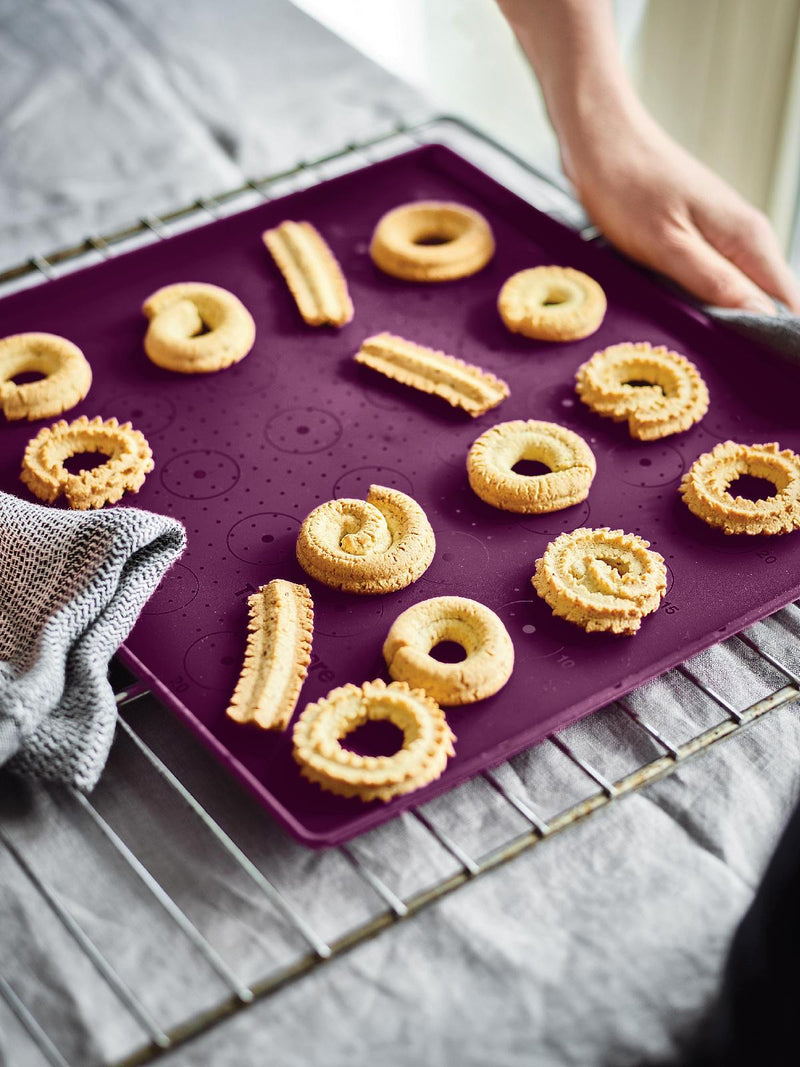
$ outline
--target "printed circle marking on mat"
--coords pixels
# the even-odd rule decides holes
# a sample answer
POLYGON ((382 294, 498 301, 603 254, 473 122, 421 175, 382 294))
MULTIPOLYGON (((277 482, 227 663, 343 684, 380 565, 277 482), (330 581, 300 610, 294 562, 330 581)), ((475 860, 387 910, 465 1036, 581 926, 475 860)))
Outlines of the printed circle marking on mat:
POLYGON ((463 471, 469 449, 477 438, 492 425, 491 419, 486 424, 476 425, 474 421, 468 425, 459 426, 455 425, 449 426, 438 434, 434 441, 434 448, 437 455, 442 461, 463 471))
POLYGON ((341 475, 334 484, 333 493, 335 499, 348 498, 365 499, 371 485, 380 485, 388 488, 395 489, 413 497, 413 485, 409 478, 400 471, 391 468, 379 466, 365 466, 356 468, 341 475))
POLYGON ((442 531, 434 530, 436 541, 436 552, 430 568, 421 576, 420 580, 439 585, 447 585, 448 589, 455 588, 460 579, 483 575, 490 561, 490 555, 486 544, 475 536, 464 531, 454 530, 442 531))
POLYGON ((294 547, 300 522, 296 517, 287 514, 271 512, 261 512, 249 515, 236 522, 230 529, 227 536, 227 546, 232 555, 249 564, 264 566, 285 559, 294 559, 294 547))
POLYGON ((614 447, 608 451, 609 457, 614 456, 619 463, 618 476, 626 484, 640 488, 658 487, 670 484, 681 478, 686 468, 686 462, 677 448, 669 443, 654 442, 634 451, 626 447, 614 447))
POLYGON ((319 588, 314 589, 314 607, 315 613, 314 624, 315 632, 330 637, 348 637, 374 628, 384 611, 383 603, 379 600, 367 600, 360 598, 356 604, 344 594, 331 590, 330 597, 319 588))
POLYGON ((508 602, 496 609, 496 613, 502 620, 513 640, 517 649, 524 649, 525 657, 548 658, 556 655, 564 649, 564 645, 548 636, 544 627, 537 625, 534 621, 541 607, 536 601, 529 599, 520 599, 508 602))
POLYGON ((241 476, 238 464, 227 454, 214 450, 194 450, 179 454, 168 461, 161 471, 161 481, 165 488, 174 495, 186 499, 207 499, 222 495, 235 486, 241 476))
POLYGON ((195 573, 182 563, 175 563, 167 572, 155 592, 147 602, 142 610, 143 615, 164 615, 184 608, 190 604, 195 598, 199 589, 199 582, 195 573))
POLYGON ((173 402, 160 392, 148 395, 138 394, 119 394, 102 403, 104 407, 115 412, 118 419, 131 421, 148 438, 166 430, 175 420, 177 410, 173 402))
POLYGON ((540 515, 528 515, 518 524, 523 528, 532 532, 549 536, 557 535, 565 531, 575 529, 586 525, 591 509, 587 499, 578 504, 557 512, 548 513, 540 515))
POLYGON ((335 445, 341 437, 343 430, 342 425, 338 418, 330 412, 312 407, 296 407, 279 412, 266 424, 265 435, 268 442, 280 451, 295 454, 305 454, 323 451, 335 445))
POLYGON ((194 642, 188 649, 184 658, 184 667, 187 675, 197 684, 208 689, 227 691, 232 687, 232 676, 234 680, 241 663, 231 650, 243 643, 242 635, 237 635, 230 631, 219 631, 208 634, 194 642))

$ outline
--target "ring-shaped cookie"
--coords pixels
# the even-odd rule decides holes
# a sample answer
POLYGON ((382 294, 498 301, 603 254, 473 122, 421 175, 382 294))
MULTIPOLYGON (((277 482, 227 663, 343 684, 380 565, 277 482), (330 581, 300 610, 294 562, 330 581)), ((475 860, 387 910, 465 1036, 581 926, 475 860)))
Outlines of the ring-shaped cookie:
POLYGON ((362 594, 388 593, 404 588, 419 578, 432 562, 435 550, 435 537, 424 511, 412 498, 394 489, 372 485, 366 501, 346 498, 328 501, 312 511, 301 525, 296 546, 297 560, 308 574, 327 585, 348 592, 362 594))
POLYGON ((118 501, 126 491, 137 492, 154 465, 150 448, 142 433, 132 428, 129 422, 119 424, 116 418, 105 420, 82 416, 70 423, 61 420, 50 427, 43 428, 26 446, 20 478, 36 496, 49 504, 63 494, 71 508, 81 510, 100 507, 118 501), (108 457, 105 463, 75 474, 69 473, 64 464, 68 458, 79 453, 101 453, 108 457))
POLYGON ((498 309, 503 322, 510 331, 538 340, 565 342, 584 338, 594 333, 603 321, 607 305, 605 294, 600 285, 588 275, 574 268, 555 266, 541 266, 523 270, 511 276, 503 285, 498 296, 498 309))
POLYGON ((383 654, 391 677, 423 690, 440 704, 448 706, 465 705, 491 696, 500 690, 510 678, 514 663, 514 648, 510 637, 500 618, 487 607, 471 599, 455 596, 442 596, 419 602, 400 614, 392 625, 383 647, 383 654), (464 649, 467 658, 455 663, 442 663, 430 655, 432 648, 444 641, 456 642, 464 649))
POLYGON ((350 684, 334 689, 323 699, 306 706, 293 729, 293 753, 304 777, 333 793, 348 797, 356 796, 365 801, 377 799, 387 801, 398 795, 415 790, 439 777, 453 753, 455 738, 442 711, 430 696, 419 690, 412 690, 404 682, 394 682, 388 685, 379 679, 366 682, 360 687, 350 684), (342 747, 342 739, 366 722, 388 720, 403 732, 403 745, 395 754, 386 756, 360 756, 342 747))
POLYGON ((0 405, 6 418, 10 420, 27 418, 31 420, 58 415, 79 403, 88 393, 92 380, 91 368, 80 349, 70 341, 57 335, 41 332, 28 332, 9 336, 0 340, 0 405), (22 373, 37 373, 43 375, 40 379, 18 384, 13 379, 22 373))
POLYGON ((255 325, 251 314, 238 298, 223 288, 207 283, 188 282, 168 285, 156 291, 145 302, 142 309, 149 322, 144 342, 145 351, 152 362, 167 369, 187 374, 214 372, 225 368, 243 359, 251 351, 255 337, 255 325))
POLYGON ((680 488, 682 498, 693 513, 711 526, 720 528, 727 534, 780 534, 800 529, 800 456, 790 450, 780 450, 777 443, 745 445, 726 440, 698 458, 684 476, 680 488), (765 499, 753 500, 730 494, 730 485, 743 475, 766 479, 774 485, 777 492, 765 499))
POLYGON ((578 434, 558 424, 534 420, 516 420, 495 425, 478 437, 471 447, 467 457, 468 478, 473 491, 487 503, 503 510, 521 513, 546 513, 570 507, 586 498, 596 472, 595 457, 588 445, 578 434), (551 468, 547 474, 527 475, 516 473, 512 467, 522 460, 537 461, 551 468))
POLYGON ((662 346, 653 347, 647 342, 615 344, 597 353, 578 368, 576 376, 576 391, 585 404, 600 415, 611 417, 615 421, 627 420, 631 436, 640 440, 656 440, 688 429, 705 415, 709 404, 709 395, 705 382, 694 365, 685 357, 662 346))
POLYGON ((538 595, 545 600, 555 614, 591 632, 602 631, 631 635, 638 631, 643 617, 657 609, 666 589, 666 570, 663 556, 649 548, 649 542, 638 536, 607 528, 582 528, 561 535, 548 545, 543 556, 537 560, 532 584, 538 595))
POLYGON ((471 275, 482 269, 493 256, 495 247, 492 232, 486 219, 477 211, 457 203, 437 201, 419 201, 402 205, 389 211, 379 221, 372 236, 370 254, 376 266, 385 273, 404 280, 423 282, 435 282, 453 280, 471 275))

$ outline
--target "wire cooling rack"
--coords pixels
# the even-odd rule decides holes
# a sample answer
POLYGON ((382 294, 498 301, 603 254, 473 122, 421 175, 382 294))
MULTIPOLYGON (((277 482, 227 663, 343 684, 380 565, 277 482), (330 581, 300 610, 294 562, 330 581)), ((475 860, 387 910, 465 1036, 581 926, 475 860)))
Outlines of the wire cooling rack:
MULTIPOLYGON (((111 998, 139 1028, 143 1037, 133 1051, 104 1062, 123 1067, 157 1061, 162 1055, 346 952, 394 924, 411 920, 417 912, 659 778, 800 696, 800 673, 765 649, 746 633, 726 640, 728 646, 742 645, 751 661, 768 667, 777 681, 768 694, 740 709, 685 664, 673 671, 718 709, 716 720, 679 743, 625 699, 594 714, 624 718, 649 744, 654 757, 613 781, 577 751, 563 735, 554 734, 541 744, 555 746, 578 770, 584 784, 579 799, 554 815, 547 815, 519 788, 507 788, 500 771, 485 771, 482 778, 503 809, 514 812, 513 832, 501 832, 501 818, 490 849, 475 854, 427 809, 413 809, 409 816, 449 859, 448 874, 409 894, 397 890, 364 856, 355 842, 324 853, 321 862, 344 862, 374 901, 369 919, 325 935, 261 861, 257 862, 148 743, 137 725, 136 704, 149 695, 146 687, 117 664, 111 668, 120 715, 115 746, 130 745, 168 792, 170 804, 183 807, 269 905, 275 915, 294 932, 297 947, 291 958, 259 979, 243 978, 215 947, 200 923, 174 898, 108 814, 94 800, 75 790, 52 791, 58 816, 66 808, 77 809, 124 868, 215 975, 225 992, 212 1003, 186 1011, 178 1021, 161 1021, 86 930, 79 909, 42 876, 4 819, 0 819, 0 847, 102 982, 111 998)), ((159 217, 149 216, 116 233, 88 237, 78 245, 47 256, 35 254, 23 264, 0 273, 0 295, 29 284, 44 284, 52 277, 182 229, 370 163, 424 142, 446 142, 520 194, 581 232, 587 240, 597 237, 570 196, 553 182, 460 120, 438 117, 412 127, 398 127, 371 141, 350 145, 324 159, 300 163, 293 170, 247 182, 241 187, 159 217)), ((0 997, 46 1062, 59 1067, 86 1067, 86 1059, 69 1058, 50 1036, 52 1017, 22 992, 18 966, 10 976, 0 973, 0 997)), ((287 840, 286 849, 303 850, 301 846, 287 840)), ((106 777, 114 775, 113 758, 106 777)))

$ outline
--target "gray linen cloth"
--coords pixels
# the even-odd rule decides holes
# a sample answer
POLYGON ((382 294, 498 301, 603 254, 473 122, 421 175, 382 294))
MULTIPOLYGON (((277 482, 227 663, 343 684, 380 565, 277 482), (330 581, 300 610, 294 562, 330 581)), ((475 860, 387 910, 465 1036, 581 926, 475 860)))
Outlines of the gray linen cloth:
POLYGON ((29 775, 68 783, 87 790, 94 787, 106 762, 114 734, 117 709, 107 675, 108 661, 132 628, 141 609, 167 569, 185 548, 185 532, 178 521, 132 508, 83 513, 56 510, 0 492, 0 764, 29 775))

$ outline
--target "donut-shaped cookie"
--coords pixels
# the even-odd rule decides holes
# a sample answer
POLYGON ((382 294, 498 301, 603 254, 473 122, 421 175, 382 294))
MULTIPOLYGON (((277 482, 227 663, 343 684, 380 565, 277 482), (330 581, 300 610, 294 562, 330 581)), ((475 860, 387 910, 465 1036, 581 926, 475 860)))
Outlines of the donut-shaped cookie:
POLYGON ((80 349, 67 339, 50 333, 31 332, 8 336, 0 340, 0 405, 6 418, 10 420, 26 418, 30 420, 58 415, 74 406, 87 395, 92 381, 91 368, 80 349), (40 379, 20 384, 13 381, 16 376, 33 371, 44 376, 40 379))
POLYGON ((227 711, 228 717, 240 723, 253 722, 263 729, 285 729, 294 711, 310 663, 313 628, 313 602, 306 586, 275 578, 248 598, 249 616, 247 645, 242 670, 227 711))
POLYGON ((372 484, 366 501, 346 498, 328 501, 312 511, 301 525, 296 546, 297 560, 308 574, 327 585, 348 592, 362 594, 387 593, 404 588, 419 578, 432 563, 435 550, 435 538, 425 513, 412 498, 394 489, 372 484))
POLYGON ((686 430, 703 417, 708 409, 709 396, 706 384, 694 365, 685 357, 662 346, 653 347, 647 342, 628 342, 614 345, 596 353, 578 369, 576 376, 576 390, 582 401, 594 411, 615 421, 627 420, 631 436, 640 440, 655 440, 686 430))
POLYGON ((557 615, 591 632, 607 631, 630 636, 638 631, 643 617, 657 609, 666 589, 666 570, 662 555, 649 549, 649 542, 635 535, 618 530, 581 528, 561 535, 548 545, 542 558, 537 560, 532 586, 557 615))
POLYGON ((800 456, 790 450, 780 450, 777 443, 746 445, 725 441, 699 457, 684 476, 680 488, 682 498, 693 513, 711 526, 720 528, 727 534, 780 534, 800 529, 800 456), (765 479, 774 485, 776 492, 765 499, 754 500, 732 495, 729 488, 742 474, 765 479))
POLYGON ((431 698, 420 690, 412 690, 402 681, 387 685, 380 679, 365 683, 360 687, 349 684, 333 690, 321 700, 306 706, 293 729, 294 755, 304 777, 319 784, 324 790, 346 797, 356 796, 365 801, 377 799, 387 801, 396 796, 415 790, 439 777, 454 752, 453 744, 455 740, 442 711, 431 698), (389 720, 403 732, 403 743, 398 752, 388 756, 360 756, 344 748, 341 741, 366 721, 389 720))
POLYGON ((441 705, 452 706, 468 704, 493 695, 505 685, 512 673, 514 662, 513 644, 503 623, 492 610, 473 600, 456 596, 442 596, 419 602, 400 614, 391 627, 383 647, 383 653, 391 677, 423 690, 441 705), (442 663, 430 655, 432 648, 444 641, 456 642, 464 649, 467 658, 457 663, 442 663))
POLYGON ((420 282, 437 282, 457 279, 474 274, 488 263, 494 252, 494 239, 487 220, 475 210, 456 203, 436 201, 418 201, 399 206, 385 214, 378 222, 371 241, 370 254, 377 267, 388 274, 401 279, 420 282))
POLYGON ((164 368, 186 374, 211 372, 223 369, 243 359, 251 350, 255 337, 255 325, 251 314, 236 296, 222 288, 208 283, 188 282, 165 286, 153 293, 145 302, 142 309, 149 322, 144 342, 145 350, 151 361, 164 368))
POLYGON ((352 320, 354 312, 346 281, 339 264, 325 240, 311 223, 286 220, 277 226, 264 232, 262 236, 264 243, 284 277, 304 321, 311 326, 331 325, 341 327, 352 320))
POLYGON ((476 494, 487 503, 503 510, 521 513, 544 513, 565 509, 587 498, 596 470, 595 456, 584 440, 571 430, 554 423, 532 420, 516 420, 498 424, 483 433, 472 445, 467 456, 467 468, 470 485, 476 494), (548 473, 537 475, 517 474, 512 467, 522 460, 537 461, 551 468, 548 473))
POLYGON ((125 491, 137 492, 154 465, 150 448, 142 433, 132 428, 129 422, 121 424, 114 417, 104 421, 99 417, 91 419, 83 415, 71 423, 61 420, 50 427, 43 428, 26 446, 20 478, 36 496, 49 504, 63 494, 71 508, 83 510, 118 501, 125 491), (108 457, 105 463, 74 475, 63 466, 67 458, 81 453, 101 453, 108 457))
POLYGON ((584 338, 595 332, 603 321, 607 305, 605 294, 601 287, 593 278, 574 268, 555 266, 542 266, 523 270, 511 276, 501 288, 498 299, 498 311, 508 330, 531 338, 548 341, 565 342, 584 338))

